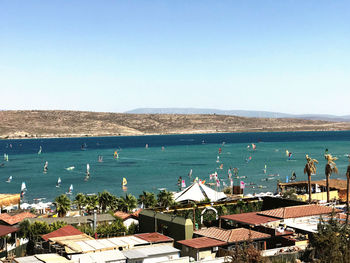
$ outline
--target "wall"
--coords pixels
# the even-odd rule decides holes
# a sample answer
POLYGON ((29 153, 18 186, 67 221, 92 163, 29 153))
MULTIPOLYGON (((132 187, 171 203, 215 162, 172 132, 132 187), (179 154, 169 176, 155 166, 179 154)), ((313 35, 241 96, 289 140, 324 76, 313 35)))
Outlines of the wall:
MULTIPOLYGON (((312 193, 311 197, 312 197, 313 200, 326 201, 327 201, 327 192, 322 192, 318 193, 312 193)), ((334 199, 338 200, 339 199, 338 192, 337 190, 332 190, 334 191, 330 191, 330 200, 334 199)), ((309 198, 309 194, 305 194, 301 195, 297 195, 298 199, 302 199, 300 200, 307 202, 309 198)), ((345 196, 346 198, 346 193, 345 196)))

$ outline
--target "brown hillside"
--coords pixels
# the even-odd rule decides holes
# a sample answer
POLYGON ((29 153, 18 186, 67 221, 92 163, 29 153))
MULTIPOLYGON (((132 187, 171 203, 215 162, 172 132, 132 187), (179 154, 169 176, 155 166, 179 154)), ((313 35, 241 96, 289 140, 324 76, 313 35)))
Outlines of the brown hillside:
POLYGON ((215 115, 198 115, 136 114, 104 113, 96 112, 70 111, 0 111, 0 138, 24 138, 47 137, 66 137, 99 136, 138 135, 196 133, 239 132, 268 131, 300 131, 323 130, 350 130, 350 122, 332 122, 295 119, 250 118, 233 116, 215 115))

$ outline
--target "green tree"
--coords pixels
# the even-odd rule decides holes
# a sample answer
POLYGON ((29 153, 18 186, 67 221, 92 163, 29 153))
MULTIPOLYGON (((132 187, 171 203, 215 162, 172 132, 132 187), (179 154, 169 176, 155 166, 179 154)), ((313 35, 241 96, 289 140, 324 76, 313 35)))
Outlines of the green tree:
POLYGON ((98 198, 99 206, 102 212, 104 213, 106 210, 108 206, 109 208, 113 199, 112 195, 107 191, 105 189, 103 192, 99 193, 98 194, 98 198))
POLYGON ((140 196, 139 194, 138 204, 141 205, 143 204, 143 207, 146 208, 152 208, 156 206, 157 205, 157 201, 154 193, 149 192, 145 191, 143 191, 143 192, 140 196))
POLYGON ((67 225, 68 224, 62 221, 58 221, 56 222, 55 222, 51 224, 50 225, 50 232, 57 230, 67 225))
POLYGON ((84 206, 86 206, 87 202, 86 197, 83 193, 78 193, 75 197, 74 203, 77 205, 79 210, 79 214, 81 215, 81 211, 84 206))
POLYGON ((158 205, 162 207, 169 207, 175 204, 174 198, 172 193, 166 190, 162 190, 164 191, 160 191, 157 196, 158 201, 158 205))
POLYGON ((119 208, 124 212, 128 212, 127 213, 131 211, 137 207, 137 201, 136 197, 131 194, 126 194, 125 197, 121 197, 120 200, 119 208))
POLYGON ((308 177, 308 185, 309 199, 309 203, 311 203, 312 196, 311 189, 311 176, 312 174, 316 174, 316 163, 318 163, 319 162, 315 159, 313 159, 307 155, 306 154, 306 158, 307 162, 304 169, 304 174, 307 173, 308 177))
POLYGON ((71 200, 66 196, 68 195, 63 194, 55 198, 55 200, 54 203, 56 207, 56 211, 57 211, 59 217, 64 217, 70 209, 71 204, 71 200))
POLYGON ((119 210, 120 202, 120 198, 116 197, 117 196, 112 195, 112 198, 109 206, 110 210, 115 211, 119 210))
POLYGON ((87 195, 86 198, 87 208, 90 214, 94 211, 93 210, 97 209, 98 207, 98 196, 96 195, 87 195))

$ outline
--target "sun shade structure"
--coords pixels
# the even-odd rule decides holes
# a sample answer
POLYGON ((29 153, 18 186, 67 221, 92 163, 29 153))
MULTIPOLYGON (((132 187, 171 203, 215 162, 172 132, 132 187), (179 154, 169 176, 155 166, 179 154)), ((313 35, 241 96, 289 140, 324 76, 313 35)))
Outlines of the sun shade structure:
POLYGON ((8 206, 12 205, 16 205, 20 203, 20 194, 0 194, 0 207, 8 206))
POLYGON ((195 182, 185 189, 179 192, 174 194, 174 198, 175 202, 195 201, 198 202, 206 199, 207 198, 211 201, 215 202, 216 201, 226 198, 226 195, 222 192, 218 192, 203 184, 197 183, 199 182, 195 182))

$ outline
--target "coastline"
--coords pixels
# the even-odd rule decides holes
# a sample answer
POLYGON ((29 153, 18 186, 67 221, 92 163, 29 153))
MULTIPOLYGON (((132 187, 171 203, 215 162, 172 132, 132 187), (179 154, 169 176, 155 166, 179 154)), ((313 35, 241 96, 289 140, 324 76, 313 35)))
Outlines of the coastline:
POLYGON ((13 139, 32 139, 55 138, 74 138, 128 136, 191 134, 239 133, 248 132, 285 132, 308 131, 339 131, 350 130, 350 122, 336 122, 295 119, 251 118, 228 115, 203 115, 195 114, 191 115, 171 114, 136 114, 89 112, 77 111, 0 111, 0 118, 2 122, 0 129, 0 140, 13 139))

